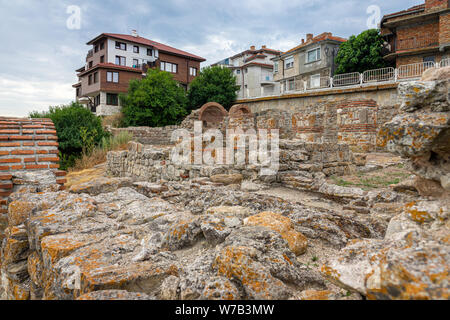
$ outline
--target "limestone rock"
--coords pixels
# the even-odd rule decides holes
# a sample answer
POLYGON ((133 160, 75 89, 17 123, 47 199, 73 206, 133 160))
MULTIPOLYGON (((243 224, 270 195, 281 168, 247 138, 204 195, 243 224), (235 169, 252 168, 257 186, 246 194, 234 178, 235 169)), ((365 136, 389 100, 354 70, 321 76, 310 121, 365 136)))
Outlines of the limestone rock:
POLYGON ((288 243, 290 248, 296 255, 300 255, 306 252, 307 246, 307 241, 306 237, 299 232, 294 229, 292 223, 289 218, 283 216, 279 214, 270 212, 264 212, 257 215, 249 217, 244 220, 244 225, 253 226, 261 226, 266 227, 274 231, 279 233, 288 243))
POLYGON ((130 292, 123 290, 100 290, 102 291, 97 291, 85 294, 77 298, 77 300, 102 300, 106 301, 123 300, 155 300, 155 298, 151 296, 141 293, 130 292))
POLYGON ((433 111, 449 111, 448 92, 448 83, 445 79, 441 81, 419 81, 400 83, 398 87, 398 92, 401 103, 400 110, 408 112, 413 112, 426 106, 432 107, 433 111))
POLYGON ((426 70, 425 71, 422 75, 421 81, 428 81, 445 80, 450 79, 450 67, 445 67, 441 68, 430 68, 426 70))
POLYGON ((217 174, 219 175, 214 175, 210 177, 211 181, 216 183, 220 183, 226 185, 236 184, 240 184, 242 182, 243 178, 244 177, 240 174, 217 174))

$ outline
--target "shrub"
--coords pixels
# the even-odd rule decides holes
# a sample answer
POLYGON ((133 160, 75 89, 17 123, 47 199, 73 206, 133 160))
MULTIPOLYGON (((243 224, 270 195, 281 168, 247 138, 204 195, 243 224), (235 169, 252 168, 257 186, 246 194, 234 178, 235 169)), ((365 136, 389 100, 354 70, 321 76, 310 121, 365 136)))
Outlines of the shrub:
POLYGON ((186 109, 187 99, 184 91, 173 78, 171 74, 163 71, 149 69, 146 77, 141 80, 136 79, 129 82, 128 94, 119 96, 123 105, 122 109, 123 117, 122 125, 126 127, 131 126, 146 126, 157 127, 175 124, 181 121, 183 117, 187 114, 186 109))
POLYGON ((64 170, 74 165, 75 161, 84 153, 89 153, 93 150, 95 146, 99 144, 103 138, 108 136, 108 133, 103 130, 100 118, 91 113, 88 109, 77 103, 72 103, 69 105, 54 107, 50 107, 48 111, 42 112, 32 112, 29 116, 33 118, 50 118, 54 124, 58 135, 60 163, 60 168, 64 170))
POLYGON ((236 78, 233 73, 229 68, 223 68, 218 66, 203 68, 198 77, 193 80, 188 91, 189 111, 199 108, 204 104, 210 102, 216 102, 222 105, 225 109, 229 110, 236 100, 239 88, 236 84, 236 78))
POLYGON ((83 152, 80 158, 76 159, 73 168, 72 166, 73 171, 77 171, 86 169, 91 168, 106 161, 106 156, 109 151, 118 150, 122 150, 126 149, 128 142, 132 140, 132 134, 126 131, 123 131, 118 134, 114 136, 103 137, 101 143, 97 146, 89 153, 83 152))

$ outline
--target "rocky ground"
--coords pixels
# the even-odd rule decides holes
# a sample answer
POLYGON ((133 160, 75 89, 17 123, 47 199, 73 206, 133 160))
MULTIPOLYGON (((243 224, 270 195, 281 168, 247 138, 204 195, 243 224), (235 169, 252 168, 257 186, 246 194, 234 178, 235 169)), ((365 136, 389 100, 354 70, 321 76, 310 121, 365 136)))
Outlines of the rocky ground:
MULTIPOLYGON (((158 184, 135 181, 130 178, 116 178, 106 177, 103 166, 68 175, 68 191, 42 190, 38 189, 14 194, 10 207, 7 235, 3 248, 3 281, 6 297, 17 299, 333 299, 361 299, 376 294, 368 291, 364 280, 372 266, 371 255, 379 254, 380 247, 386 246, 386 250, 407 250, 398 246, 399 241, 414 241, 401 238, 404 227, 420 229, 420 224, 404 214, 393 220, 403 204, 410 203, 413 191, 395 192, 391 188, 362 193, 357 207, 352 208, 345 196, 326 199, 322 194, 246 182, 228 185, 223 177, 187 182, 169 182, 158 184), (356 250, 364 250, 365 260, 355 256, 356 250), (359 212, 363 206, 367 211, 359 212)), ((445 251, 432 246, 422 248, 418 255, 436 252, 446 261, 445 251)), ((445 218, 442 213, 434 212, 427 220, 445 218)), ((428 275, 438 282, 440 268, 428 275)), ((397 259, 410 258, 402 253, 397 259)), ((383 284, 377 284, 383 292, 383 284)), ((425 293, 430 287, 423 287, 425 293)))

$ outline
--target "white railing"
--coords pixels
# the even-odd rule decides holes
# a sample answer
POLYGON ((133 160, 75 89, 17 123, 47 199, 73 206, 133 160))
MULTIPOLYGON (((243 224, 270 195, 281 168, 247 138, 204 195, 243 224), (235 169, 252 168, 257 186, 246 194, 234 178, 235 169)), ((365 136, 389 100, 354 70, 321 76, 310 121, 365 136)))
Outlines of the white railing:
POLYGON ((420 78, 425 70, 436 67, 436 63, 430 61, 429 62, 415 63, 413 64, 403 65, 398 68, 398 79, 420 78))
POLYGON ((441 61, 439 65, 442 69, 442 67, 446 67, 450 66, 450 58, 445 59, 441 60, 441 61))
POLYGON ((331 78, 329 77, 322 77, 314 79, 310 78, 306 83, 306 89, 309 90, 320 89, 325 88, 329 88, 331 85, 331 78))
POLYGON ((344 86, 355 85, 360 83, 360 74, 359 72, 355 72, 353 73, 349 73, 345 74, 335 75, 332 79, 333 86, 337 87, 344 86))
POLYGON ((395 70, 392 66, 388 68, 384 68, 372 70, 365 71, 363 74, 363 82, 366 83, 377 82, 390 81, 395 80, 395 70))

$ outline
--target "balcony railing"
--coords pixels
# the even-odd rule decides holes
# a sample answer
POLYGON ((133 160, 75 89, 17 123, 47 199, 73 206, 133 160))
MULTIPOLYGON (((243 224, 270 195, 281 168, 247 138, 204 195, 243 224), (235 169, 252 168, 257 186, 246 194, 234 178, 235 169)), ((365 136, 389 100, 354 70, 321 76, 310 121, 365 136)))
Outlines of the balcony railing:
POLYGON ((416 49, 426 48, 430 47, 437 46, 439 45, 439 41, 430 37, 416 37, 407 39, 399 40, 398 39, 397 46, 397 51, 409 50, 416 49))

